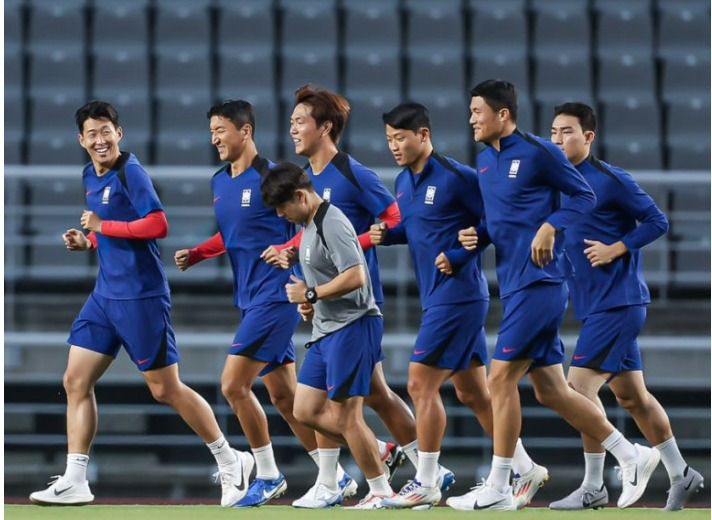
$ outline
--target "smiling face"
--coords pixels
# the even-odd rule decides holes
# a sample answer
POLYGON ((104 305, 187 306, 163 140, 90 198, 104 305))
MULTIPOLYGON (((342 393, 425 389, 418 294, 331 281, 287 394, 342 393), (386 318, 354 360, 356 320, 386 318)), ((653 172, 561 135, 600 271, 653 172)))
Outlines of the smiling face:
POLYGON ((317 127, 316 121, 311 114, 312 109, 308 104, 300 103, 295 106, 290 119, 290 134, 293 140, 295 147, 295 153, 307 157, 314 155, 318 149, 320 144, 325 137, 328 138, 328 122, 324 123, 321 127, 317 127))
POLYGON ((474 135, 474 141, 479 142, 490 143, 499 139, 505 129, 505 124, 508 119, 504 117, 507 110, 503 109, 496 111, 488 105, 484 98, 479 96, 476 96, 471 99, 470 106, 471 116, 469 122, 473 129, 474 135))
POLYGON ((251 136, 251 129, 250 125, 246 124, 239 130, 230 119, 217 115, 211 117, 210 121, 211 141, 218 151, 221 160, 231 162, 235 161, 242 155, 251 136))
POLYGON ((84 121, 82 131, 78 136, 79 143, 86 150, 95 166, 98 174, 103 174, 110 170, 119 157, 120 153, 119 144, 122 138, 122 131, 121 127, 116 127, 108 118, 94 119, 89 118, 84 121))
POLYGON ((577 165, 586 159, 590 152, 590 146, 594 139, 595 135, 593 131, 583 131, 579 119, 575 116, 562 113, 555 117, 551 127, 551 141, 561 149, 572 164, 577 165))

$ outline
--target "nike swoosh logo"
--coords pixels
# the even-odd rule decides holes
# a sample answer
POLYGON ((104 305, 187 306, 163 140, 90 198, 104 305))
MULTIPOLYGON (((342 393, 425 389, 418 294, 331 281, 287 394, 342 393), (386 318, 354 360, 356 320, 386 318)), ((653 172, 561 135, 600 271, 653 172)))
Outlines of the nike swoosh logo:
POLYGON ((244 490, 245 492, 246 484, 247 484, 246 481, 248 479, 243 478, 241 485, 234 485, 234 486, 241 494, 244 490))
POLYGON ((91 189, 90 191, 86 191, 86 196, 90 195, 92 193, 91 189))
POLYGON ((426 353, 426 350, 422 350, 418 351, 419 350, 414 350, 414 355, 420 355, 426 353))
POLYGON ((499 500, 499 501, 484 505, 479 505, 476 500, 472 508, 475 510, 487 509, 488 508, 498 504, 504 501, 506 499, 504 499, 499 500))
POLYGON ((487 166, 479 170, 479 173, 483 173, 487 171, 489 168, 489 166, 487 166))
POLYGON ((241 343, 232 343, 231 346, 234 347, 240 346, 243 344, 241 343))
POLYGON ((396 198, 401 198, 404 194, 402 191, 400 194, 399 192, 396 196, 396 198))
POLYGON ((636 486, 638 481, 637 468, 637 466, 635 470, 634 479, 629 483, 633 486, 636 486))
POLYGON ((327 390, 330 391, 334 389, 335 387, 335 385, 330 385, 332 386, 327 386, 327 390))
POLYGON ((149 359, 151 358, 147 358, 145 359, 139 360, 136 362, 140 365, 143 365, 151 360, 149 359))
POLYGON ((581 360, 586 358, 588 356, 574 356, 573 359, 576 360, 581 360))
POLYGON ((509 353, 513 352, 517 350, 516 348, 503 348, 502 351, 504 353, 509 353))
POLYGON ((686 486, 684 486, 685 491, 686 490, 689 490, 692 485, 693 481, 692 478, 686 486))
POLYGON ((74 486, 70 486, 66 488, 61 490, 55 489, 54 492, 55 496, 58 496, 64 493, 73 487, 74 486))
POLYGON ((218 201, 221 197, 219 195, 218 197, 214 197, 213 202, 214 202, 218 201))

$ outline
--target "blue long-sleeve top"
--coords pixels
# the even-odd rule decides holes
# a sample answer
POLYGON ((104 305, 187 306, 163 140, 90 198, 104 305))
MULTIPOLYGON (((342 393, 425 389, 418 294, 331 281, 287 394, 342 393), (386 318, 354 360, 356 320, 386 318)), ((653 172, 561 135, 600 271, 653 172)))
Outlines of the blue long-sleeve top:
POLYGON ((650 303, 650 294, 642 273, 642 262, 640 249, 663 235, 668 229, 668 221, 652 199, 637 183, 630 174, 619 168, 612 166, 593 157, 589 157, 576 167, 597 195, 595 209, 584 219, 577 222, 568 228, 565 234, 565 251, 573 267, 569 282, 575 319, 583 319, 593 313, 619 307, 650 303), (599 241, 607 245, 621 241, 629 251, 606 266, 593 267, 583 251, 590 246, 583 243, 584 239, 599 241))
POLYGON ((542 268, 536 266, 531 259, 531 243, 541 225, 548 221, 559 233, 581 219, 594 208, 595 195, 582 176, 566 158, 561 150, 552 143, 538 137, 515 130, 511 135, 501 138, 499 151, 490 145, 478 155, 478 171, 481 191, 484 199, 487 228, 481 229, 483 244, 491 240, 496 250, 496 269, 502 297, 540 281, 559 283, 564 282, 567 269, 563 259, 563 238, 557 235, 555 242, 552 261, 542 268), (568 195, 566 202, 561 202, 561 193, 568 195))
POLYGON ((489 299, 488 286, 481 268, 481 256, 475 252, 466 251, 458 242, 458 231, 467 227, 479 225, 484 208, 476 172, 471 168, 434 152, 425 164, 422 172, 415 174, 407 167, 398 176, 395 184, 396 196, 401 213, 401 222, 387 232, 385 244, 407 243, 413 263, 423 310, 436 305, 459 303, 489 299), (439 271, 435 265, 435 261, 440 252, 445 253, 453 268, 453 275, 447 275, 439 271))

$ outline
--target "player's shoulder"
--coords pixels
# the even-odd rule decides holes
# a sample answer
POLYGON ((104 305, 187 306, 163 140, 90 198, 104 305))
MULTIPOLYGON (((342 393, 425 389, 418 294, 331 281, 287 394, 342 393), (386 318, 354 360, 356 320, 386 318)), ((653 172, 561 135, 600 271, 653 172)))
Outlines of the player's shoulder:
POLYGON ((590 171, 594 171, 597 173, 602 174, 602 179, 605 181, 614 183, 620 185, 636 183, 631 174, 621 168, 602 161, 591 155, 586 160, 586 164, 590 171))
POLYGON ((523 132, 517 129, 515 133, 520 139, 524 147, 528 147, 531 153, 548 158, 558 160, 564 160, 565 156, 558 146, 553 143, 549 140, 528 132, 523 132))
POLYGON ((433 159, 446 170, 454 174, 458 177, 464 180, 465 179, 476 177, 476 170, 469 166, 461 163, 452 158, 440 154, 436 152, 433 152, 433 159))

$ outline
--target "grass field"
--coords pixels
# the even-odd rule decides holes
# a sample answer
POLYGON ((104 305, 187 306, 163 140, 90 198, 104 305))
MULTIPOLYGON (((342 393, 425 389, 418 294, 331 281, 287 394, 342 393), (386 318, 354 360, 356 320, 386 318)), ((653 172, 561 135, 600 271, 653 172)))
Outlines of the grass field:
MULTIPOLYGON (((38 519, 67 520, 105 520, 109 519, 132 520, 204 520, 235 518, 250 520, 298 520, 327 519, 331 520, 355 517, 369 519, 406 520, 422 515, 429 520, 440 519, 459 519, 472 518, 475 513, 456 511, 446 507, 441 507, 428 511, 392 510, 368 511, 354 511, 343 508, 336 508, 328 510, 311 510, 295 509, 289 506, 268 506, 252 509, 224 509, 217 506, 136 506, 129 505, 70 507, 41 507, 29 505, 4 505, 4 516, 5 520, 33 520, 38 519)), ((570 512, 557 512, 544 508, 530 508, 522 511, 512 512, 477 512, 476 517, 482 515, 493 518, 515 518, 523 520, 554 520, 584 519, 606 520, 610 519, 637 520, 663 519, 684 520, 710 519, 710 509, 687 509, 673 514, 662 512, 656 509, 634 508, 623 510, 612 508, 594 511, 570 512)))

